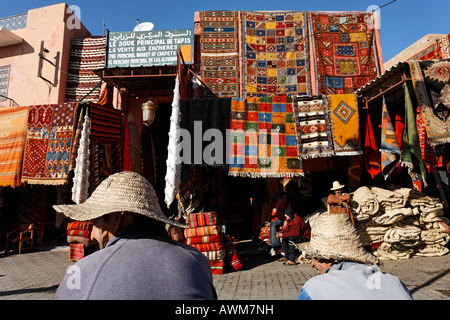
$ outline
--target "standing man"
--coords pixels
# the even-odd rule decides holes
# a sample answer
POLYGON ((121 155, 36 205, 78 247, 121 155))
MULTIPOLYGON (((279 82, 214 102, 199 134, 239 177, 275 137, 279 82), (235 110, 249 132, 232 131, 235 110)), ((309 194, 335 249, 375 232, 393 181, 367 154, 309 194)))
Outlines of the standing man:
POLYGON ((56 299, 71 300, 91 299, 112 300, 192 300, 196 299, 215 300, 217 296, 213 283, 211 268, 208 259, 198 250, 190 246, 171 240, 165 230, 165 224, 186 228, 187 226, 166 218, 160 207, 153 187, 146 179, 137 173, 124 171, 110 176, 102 182, 85 202, 77 205, 54 205, 55 210, 74 220, 83 221, 94 221, 90 239, 97 240, 100 250, 78 261, 67 273, 56 292, 56 299))
POLYGON ((335 192, 329 196, 327 200, 328 208, 329 212, 335 214, 346 214, 354 225, 355 224, 353 216, 350 205, 351 201, 351 198, 349 194, 343 194, 343 189, 346 185, 341 185, 338 181, 334 181, 331 189, 330 190, 335 192))

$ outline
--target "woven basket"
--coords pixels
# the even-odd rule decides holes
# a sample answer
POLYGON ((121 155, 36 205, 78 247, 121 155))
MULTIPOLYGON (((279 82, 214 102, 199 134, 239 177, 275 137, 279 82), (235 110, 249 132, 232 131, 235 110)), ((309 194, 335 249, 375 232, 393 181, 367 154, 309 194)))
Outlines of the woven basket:
POLYGON ((317 219, 314 227, 311 232, 311 240, 307 249, 307 253, 313 257, 320 259, 324 259, 344 261, 352 261, 372 265, 378 264, 379 260, 373 255, 365 250, 360 239, 359 235, 346 214, 331 214, 324 211, 317 219))

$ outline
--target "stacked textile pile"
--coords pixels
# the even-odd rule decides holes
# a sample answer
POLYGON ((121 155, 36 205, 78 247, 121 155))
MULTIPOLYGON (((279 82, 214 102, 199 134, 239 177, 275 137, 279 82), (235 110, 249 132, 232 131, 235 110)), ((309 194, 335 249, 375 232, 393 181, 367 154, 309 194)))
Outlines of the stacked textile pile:
POLYGON ((444 215, 443 206, 438 200, 416 190, 390 185, 386 189, 375 187, 361 187, 352 194, 352 205, 358 232, 364 245, 374 250, 374 254, 381 259, 388 259, 392 260, 407 259, 413 256, 440 256, 448 253, 449 249, 444 246, 450 241, 450 236, 445 227, 450 222, 444 215))
POLYGON ((92 229, 92 222, 77 221, 67 224, 67 241, 69 244, 70 249, 69 251, 68 260, 78 261, 85 256, 85 249, 95 244, 95 241, 91 240, 90 236, 92 229))
POLYGON ((184 234, 186 239, 186 243, 202 252, 209 260, 213 274, 223 274, 225 263, 224 259, 226 253, 224 243, 224 237, 222 233, 222 229, 220 225, 218 225, 218 215, 214 212, 207 212, 203 213, 195 213, 187 215, 187 223, 190 227, 185 229, 184 234))

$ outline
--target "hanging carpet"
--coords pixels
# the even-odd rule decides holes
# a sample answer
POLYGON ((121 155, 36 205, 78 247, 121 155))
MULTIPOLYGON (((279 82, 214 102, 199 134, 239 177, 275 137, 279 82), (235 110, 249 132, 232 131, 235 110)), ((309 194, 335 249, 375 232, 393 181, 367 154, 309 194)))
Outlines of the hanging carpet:
POLYGON ((431 146, 441 145, 450 142, 450 59, 444 59, 442 60, 418 61, 408 61, 410 68, 417 100, 422 114, 429 142, 431 146))
POLYGON ((99 36, 77 39, 73 39, 71 43, 71 47, 68 70, 66 92, 65 102, 74 102, 79 101, 84 98, 83 102, 97 102, 99 98, 101 90, 101 87, 96 87, 101 80, 101 78, 92 71, 104 68, 105 62, 106 40, 106 36, 99 36))
POLYGON ((303 176, 302 164, 297 152, 297 141, 292 108, 292 101, 290 97, 282 96, 240 99, 233 98, 231 104, 231 116, 229 144, 229 175, 245 177, 286 177, 303 176))
POLYGON ((257 12, 242 12, 243 43, 242 47, 243 65, 243 92, 242 97, 256 97, 290 95, 310 95, 310 89, 309 54, 306 13, 297 11, 257 12))
POLYGON ((334 156, 333 141, 331 124, 329 106, 326 97, 322 96, 315 96, 311 97, 294 97, 293 108, 297 138, 298 155, 300 159, 304 159, 322 157, 327 157, 334 156))
POLYGON ((0 187, 5 186, 15 187, 20 185, 21 171, 26 138, 27 129, 28 107, 16 107, 14 108, 1 108, 0 113, 0 187))
POLYGON ((202 80, 214 94, 220 97, 239 97, 239 30, 239 12, 235 11, 202 11, 197 14, 201 32, 200 41, 201 76, 202 80))
POLYGON ((317 82, 314 89, 315 94, 335 94, 352 93, 358 88, 366 84, 384 71, 380 47, 378 30, 373 29, 371 25, 372 14, 365 12, 309 12, 309 22, 311 38, 312 56, 312 70, 317 76, 317 82))
POLYGON ((72 149, 72 145, 76 127, 76 118, 78 103, 65 103, 67 104, 41 105, 30 106, 27 125, 27 139, 22 172, 22 182, 26 182, 30 184, 40 184, 57 185, 66 184, 67 182, 72 149))
POLYGON ((341 95, 332 95, 328 96, 330 105, 334 142, 334 150, 336 156, 353 156, 362 154, 360 135, 359 116, 357 101, 354 94, 343 94, 341 95))

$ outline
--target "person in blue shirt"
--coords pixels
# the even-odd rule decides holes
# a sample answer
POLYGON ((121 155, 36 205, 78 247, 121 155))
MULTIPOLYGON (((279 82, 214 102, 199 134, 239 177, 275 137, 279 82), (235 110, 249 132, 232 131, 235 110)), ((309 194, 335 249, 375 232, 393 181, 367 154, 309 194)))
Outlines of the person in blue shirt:
POLYGON ((317 270, 319 275, 306 281, 297 297, 297 300, 412 300, 412 296, 406 286, 396 277, 380 270, 378 258, 365 250, 355 228, 346 214, 331 214, 325 211, 317 219, 311 231, 311 240, 305 251, 312 259, 311 266, 317 270))
POLYGON ((217 294, 213 284, 212 272, 208 259, 198 250, 183 243, 172 241, 165 230, 165 224, 183 228, 188 226, 167 218, 162 211, 152 185, 143 177, 137 173, 124 171, 110 176, 102 182, 85 202, 77 205, 54 205, 55 210, 74 220, 84 221, 93 220, 91 239, 98 242, 100 250, 85 257, 69 268, 56 293, 56 300, 217 300, 217 294))

